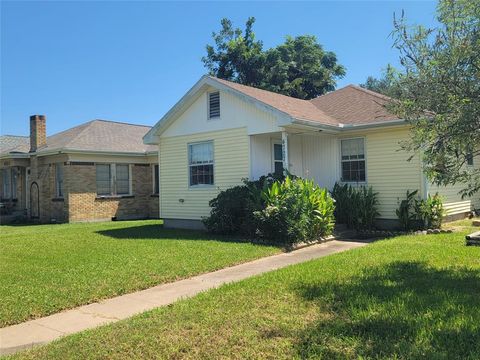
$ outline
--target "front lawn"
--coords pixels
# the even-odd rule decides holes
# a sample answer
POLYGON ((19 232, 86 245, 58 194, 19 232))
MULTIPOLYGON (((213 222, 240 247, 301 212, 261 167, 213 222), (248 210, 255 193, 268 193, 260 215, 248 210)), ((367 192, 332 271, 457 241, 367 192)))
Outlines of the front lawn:
POLYGON ((474 229, 465 229, 463 233, 416 236, 403 236, 374 243, 365 247, 279 270, 203 293, 195 297, 110 325, 63 338, 51 344, 15 356, 19 359, 74 358, 121 359, 125 358, 252 359, 333 358, 430 359, 480 359, 480 248, 466 247, 464 237, 466 232, 474 229))
POLYGON ((47 315, 65 309, 164 283, 169 282, 280 252, 279 248, 257 245, 215 237, 199 232, 163 229, 160 221, 132 221, 126 222, 25 226, 0 226, 0 327, 47 315))

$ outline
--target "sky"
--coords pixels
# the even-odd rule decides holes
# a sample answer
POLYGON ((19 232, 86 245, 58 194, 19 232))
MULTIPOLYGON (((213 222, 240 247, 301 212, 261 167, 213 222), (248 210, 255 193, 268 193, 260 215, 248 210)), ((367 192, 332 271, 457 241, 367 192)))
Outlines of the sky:
POLYGON ((243 28, 248 16, 256 17, 254 29, 257 38, 263 41, 265 49, 281 44, 287 35, 314 34, 326 50, 335 52, 340 63, 346 67, 346 76, 338 81, 338 88, 351 83, 360 84, 370 75, 379 76, 388 63, 398 67, 398 51, 392 47, 391 33, 394 13, 400 14, 403 9, 410 23, 431 26, 435 24, 435 2, 430 1, 270 2, 179 2, 73 1, 47 2, 1 1, 1 45, 0 134, 28 135, 29 116, 33 114, 47 115, 47 134, 50 135, 93 119, 105 119, 139 124, 154 125, 206 71, 201 60, 207 43, 212 43, 211 33, 220 29, 220 20, 225 17, 230 18, 236 26, 243 28))

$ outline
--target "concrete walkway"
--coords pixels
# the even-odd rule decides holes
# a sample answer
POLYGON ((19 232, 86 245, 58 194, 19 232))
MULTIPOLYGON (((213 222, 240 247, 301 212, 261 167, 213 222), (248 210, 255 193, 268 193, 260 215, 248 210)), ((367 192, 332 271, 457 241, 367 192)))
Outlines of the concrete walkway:
POLYGON ((192 297, 200 292, 217 287, 223 284, 238 281, 256 275, 291 265, 366 245, 365 243, 341 241, 333 241, 308 247, 291 252, 268 257, 175 282, 156 286, 148 289, 68 310, 49 316, 0 329, 0 355, 10 354, 20 350, 47 343, 63 336, 117 321, 154 308, 170 304, 182 298, 192 297))

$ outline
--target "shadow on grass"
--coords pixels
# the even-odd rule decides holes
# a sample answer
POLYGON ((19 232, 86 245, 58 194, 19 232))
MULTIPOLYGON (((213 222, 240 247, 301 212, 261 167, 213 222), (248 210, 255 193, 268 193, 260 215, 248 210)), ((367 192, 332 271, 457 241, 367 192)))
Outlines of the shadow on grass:
POLYGON ((298 335, 297 351, 300 358, 369 358, 480 359, 480 271, 460 267, 440 270, 430 268, 419 262, 397 262, 389 265, 371 269, 345 283, 327 282, 320 285, 303 285, 296 289, 303 298, 318 304, 318 319, 310 326, 298 335))
MULTIPOLYGON (((248 243, 252 241, 241 237, 216 235, 210 234, 204 231, 196 230, 172 229, 166 229, 160 224, 150 224, 148 225, 134 226, 122 228, 103 230, 97 231, 97 233, 106 236, 117 239, 128 240, 134 240, 139 239, 143 240, 147 239, 154 240, 190 240, 213 241, 236 243, 248 243)), ((255 244, 268 246, 272 246, 272 244, 254 242, 255 244)))

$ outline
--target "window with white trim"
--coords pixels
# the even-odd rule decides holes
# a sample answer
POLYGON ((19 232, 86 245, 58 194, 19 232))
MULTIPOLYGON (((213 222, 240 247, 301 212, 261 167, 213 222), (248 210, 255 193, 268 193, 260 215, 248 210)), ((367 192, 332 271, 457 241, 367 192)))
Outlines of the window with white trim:
POLYGON ((282 144, 280 143, 274 143, 273 146, 273 163, 274 167, 273 168, 274 174, 278 175, 282 175, 284 170, 283 167, 283 151, 282 144))
POLYGON ((102 196, 127 195, 131 195, 130 165, 126 164, 96 164, 96 181, 97 195, 102 196))
POLYGON ((56 197, 61 198, 63 198, 64 194, 63 193, 63 177, 64 179, 63 172, 63 165, 62 163, 58 163, 56 164, 55 165, 55 181, 56 197))
POLYGON ((354 138, 352 139, 345 139, 341 140, 341 182, 366 182, 365 149, 364 138, 354 138))
POLYGON ((220 116, 220 93, 218 92, 211 92, 213 93, 208 93, 208 118, 211 119, 219 118, 220 116))
POLYGON ((214 185, 214 150, 213 141, 208 141, 199 143, 189 144, 188 147, 189 169, 189 186, 214 185))

